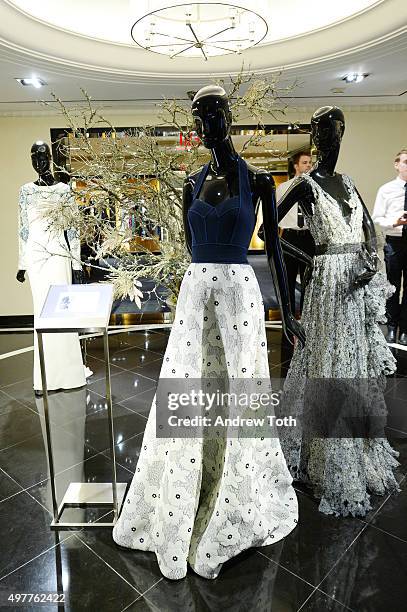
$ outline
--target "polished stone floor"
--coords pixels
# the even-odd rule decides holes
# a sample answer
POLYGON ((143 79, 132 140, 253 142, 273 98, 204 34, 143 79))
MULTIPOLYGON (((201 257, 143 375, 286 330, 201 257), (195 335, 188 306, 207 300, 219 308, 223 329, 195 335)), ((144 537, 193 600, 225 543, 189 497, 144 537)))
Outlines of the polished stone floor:
MULTIPOLYGON (((28 351, 0 360, 0 610, 17 609, 5 602, 10 593, 65 592, 64 610, 100 612, 132 611, 201 612, 207 611, 338 612, 349 609, 358 612, 401 612, 407 609, 407 430, 405 423, 407 391, 407 352, 397 351, 398 375, 388 379, 387 397, 390 414, 387 434, 393 446, 400 451, 400 466, 397 473, 402 492, 373 500, 374 508, 364 520, 354 518, 338 519, 318 513, 316 502, 305 489, 297 489, 300 511, 299 525, 285 540, 273 546, 246 552, 224 565, 218 579, 209 582, 190 572, 185 580, 172 582, 162 578, 153 554, 120 549, 113 543, 109 529, 62 531, 57 535, 49 529, 52 505, 44 439, 45 431, 42 400, 34 396, 32 388, 32 352, 28 351)), ((100 339, 88 341, 88 364, 94 373, 85 389, 49 395, 58 495, 62 496, 70 482, 109 482, 112 468, 106 422, 103 356, 100 339)), ((122 333, 110 337, 118 482, 129 483, 136 468, 142 437, 168 337, 168 331, 122 333)), ((278 377, 286 372, 289 358, 287 347, 281 347, 281 331, 268 329, 269 358, 272 377, 278 377)), ((0 355, 32 345, 32 333, 6 334, 0 336, 0 355)), ((103 510, 66 510, 65 520, 106 521, 103 510)), ((23 610, 57 610, 53 605, 24 604, 23 610)))

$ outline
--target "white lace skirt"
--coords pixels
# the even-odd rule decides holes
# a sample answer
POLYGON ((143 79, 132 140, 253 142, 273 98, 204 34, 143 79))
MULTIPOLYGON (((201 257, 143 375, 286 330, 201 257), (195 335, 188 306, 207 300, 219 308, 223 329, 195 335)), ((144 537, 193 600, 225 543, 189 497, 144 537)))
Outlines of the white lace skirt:
MULTIPOLYGON (((177 579, 185 577, 188 561, 195 572, 206 578, 216 578, 223 563, 247 548, 275 543, 287 535, 296 525, 298 517, 297 499, 292 484, 292 480, 277 438, 167 439, 156 437, 156 397, 154 397, 136 470, 118 521, 113 530, 113 537, 116 543, 124 547, 155 552, 161 571, 166 578, 177 579)), ((231 378, 269 378, 269 372, 263 303, 256 276, 250 264, 191 263, 182 281, 173 325, 164 357, 160 378, 200 378, 225 376, 231 378)))
MULTIPOLYGON (((387 412, 383 392, 385 376, 396 371, 396 361, 387 344, 378 323, 385 321, 385 301, 394 290, 380 271, 364 287, 353 289, 353 280, 363 269, 363 261, 358 253, 321 256, 314 258, 313 276, 306 290, 302 318, 306 336, 306 347, 296 346, 284 387, 283 405, 297 418, 304 417, 310 426, 320 414, 308 405, 305 393, 307 382, 316 379, 359 381, 364 401, 350 406, 349 414, 338 411, 338 406, 332 405, 332 416, 325 415, 331 427, 338 423, 346 423, 351 436, 353 420, 357 417, 362 424, 362 418, 385 418, 387 412)), ((310 485, 320 501, 319 511, 338 516, 365 516, 371 509, 370 494, 383 495, 399 490, 394 471, 398 465, 398 452, 394 450, 384 436, 367 438, 346 437, 346 427, 341 437, 322 438, 297 435, 296 430, 282 429, 281 443, 293 477, 310 485)), ((321 392, 328 388, 321 384, 321 392)))

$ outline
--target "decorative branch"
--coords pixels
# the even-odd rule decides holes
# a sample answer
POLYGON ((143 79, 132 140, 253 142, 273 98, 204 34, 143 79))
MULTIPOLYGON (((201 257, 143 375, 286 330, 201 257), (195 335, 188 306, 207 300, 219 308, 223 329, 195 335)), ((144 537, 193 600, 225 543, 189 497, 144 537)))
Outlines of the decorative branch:
MULTIPOLYGON (((182 180, 208 160, 208 153, 200 144, 199 139, 191 137, 194 133, 189 101, 185 103, 176 100, 164 99, 159 107, 160 126, 171 126, 188 144, 183 148, 160 144, 155 133, 155 126, 144 126, 121 134, 93 104, 91 98, 83 89, 83 103, 70 109, 55 93, 51 103, 62 115, 73 136, 58 144, 70 162, 71 188, 77 204, 68 206, 65 201, 48 212, 47 220, 50 226, 61 230, 71 226, 78 230, 87 252, 86 266, 107 269, 108 280, 114 284, 116 298, 122 298, 127 295, 136 300, 139 294, 137 281, 148 278, 154 281, 153 290, 143 292, 148 299, 154 295, 160 300, 157 288, 164 286, 169 291, 165 302, 174 309, 181 281, 190 260, 185 241, 182 214, 182 180), (109 138, 89 138, 89 129, 102 126, 109 138), (157 247, 155 252, 150 249, 155 242, 157 247)), ((295 88, 295 83, 285 87, 280 86, 281 73, 268 78, 260 78, 243 67, 238 76, 217 82, 227 90, 234 121, 253 120, 257 128, 242 146, 241 154, 250 147, 270 146, 273 138, 265 134, 264 125, 267 117, 282 120, 288 106, 282 98, 295 88)), ((66 173, 66 168, 58 169, 66 173)))

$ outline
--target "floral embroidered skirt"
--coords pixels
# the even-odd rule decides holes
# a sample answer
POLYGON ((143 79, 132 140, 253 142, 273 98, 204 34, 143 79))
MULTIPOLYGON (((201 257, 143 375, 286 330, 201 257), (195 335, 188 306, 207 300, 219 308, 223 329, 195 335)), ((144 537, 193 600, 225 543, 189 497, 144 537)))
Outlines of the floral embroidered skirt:
MULTIPOLYGON (((114 541, 122 547, 155 552, 162 575, 170 579, 181 579, 187 574, 187 562, 197 574, 207 578, 216 578, 223 563, 250 547, 269 545, 282 539, 295 528, 298 518, 297 499, 279 441, 277 437, 215 438, 162 438, 156 436, 156 399, 155 395, 144 435, 140 457, 118 521, 113 530, 114 541)), ((263 302, 254 271, 249 264, 190 263, 182 281, 173 325, 159 378, 192 378, 215 377, 268 379, 269 371, 263 302)))
POLYGON ((320 499, 319 511, 338 516, 364 516, 371 509, 370 494, 382 495, 399 489, 394 472, 399 464, 397 460, 398 452, 391 447, 384 434, 387 412, 384 398, 385 376, 396 371, 395 359, 387 345, 378 323, 385 321, 385 300, 394 290, 382 273, 378 271, 364 287, 354 288, 353 281, 363 269, 363 262, 357 253, 325 255, 314 258, 313 276, 306 290, 302 318, 306 336, 305 347, 296 346, 284 387, 284 394, 282 404, 293 417, 306 420, 310 431, 319 431, 321 418, 342 435, 328 435, 324 438, 310 435, 300 435, 287 429, 282 431, 281 442, 291 473, 296 481, 302 481, 311 486, 316 497, 320 499), (334 415, 325 414, 319 405, 317 412, 310 409, 307 390, 312 389, 314 397, 320 392, 322 397, 328 386, 334 390, 335 382, 343 390, 353 387, 362 390, 360 403, 350 402, 339 411, 333 403, 326 402, 327 410, 335 410, 334 415), (370 424, 380 424, 375 434, 364 437, 347 435, 355 421, 362 423, 363 419, 370 424))

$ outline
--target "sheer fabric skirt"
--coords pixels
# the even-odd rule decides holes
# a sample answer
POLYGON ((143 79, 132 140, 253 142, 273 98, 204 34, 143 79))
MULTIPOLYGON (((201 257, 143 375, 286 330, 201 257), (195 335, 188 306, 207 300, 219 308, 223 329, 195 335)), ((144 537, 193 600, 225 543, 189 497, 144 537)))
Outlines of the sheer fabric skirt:
MULTIPOLYGON (((343 425, 355 418, 377 420, 385 424, 387 413, 383 391, 386 385, 385 376, 393 373, 396 369, 395 359, 387 345, 378 323, 385 321, 385 301, 394 290, 382 273, 378 272, 364 287, 354 288, 353 281, 363 269, 363 261, 358 253, 317 256, 314 260, 313 276, 306 290, 302 317, 307 343, 303 349, 297 344, 285 383, 283 403, 294 417, 317 418, 317 413, 311 415, 305 392, 312 379, 320 379, 322 391, 326 388, 323 379, 340 380, 366 389, 361 405, 350 405, 350 414, 340 414, 343 425)), ((382 495, 399 489, 394 472, 399 464, 397 460, 398 452, 394 450, 386 439, 383 426, 381 435, 365 437, 347 437, 346 431, 339 437, 320 438, 296 435, 295 431, 284 429, 281 436, 281 443, 293 478, 309 484, 320 501, 319 511, 338 516, 365 516, 371 508, 370 494, 382 495)), ((330 415, 320 415, 328 421, 330 415)))

